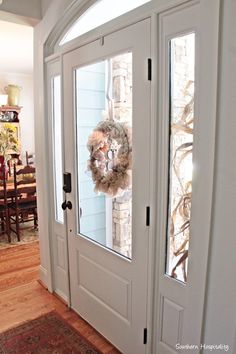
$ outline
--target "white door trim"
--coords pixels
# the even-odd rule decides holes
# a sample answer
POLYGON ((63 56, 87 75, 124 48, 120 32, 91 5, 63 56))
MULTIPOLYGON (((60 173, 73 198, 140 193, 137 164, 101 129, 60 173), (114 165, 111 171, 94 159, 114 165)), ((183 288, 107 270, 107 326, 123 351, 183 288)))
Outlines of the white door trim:
MULTIPOLYGON (((202 339, 203 321, 209 248, 211 228, 211 220, 214 174, 215 134, 217 98, 218 50, 219 15, 219 0, 200 0, 160 14, 159 35, 159 51, 161 55, 159 63, 159 100, 158 137, 157 196, 158 200, 157 209, 157 237, 160 243, 156 244, 156 264, 155 268, 156 272, 154 316, 153 339, 154 352, 161 353, 173 353, 177 351, 161 342, 162 335, 163 303, 164 296, 169 301, 169 294, 174 294, 177 286, 179 291, 175 309, 179 316, 179 339, 182 344, 200 344, 202 339), (167 16, 176 14, 183 9, 191 8, 193 6, 199 6, 198 35, 197 42, 201 46, 196 48, 197 52, 196 65, 197 70, 196 74, 198 83, 196 90, 197 99, 195 112, 196 116, 205 117, 205 120, 201 119, 195 124, 194 147, 194 154, 200 162, 199 169, 195 169, 196 177, 193 182, 197 192, 192 199, 191 218, 191 233, 187 284, 181 283, 165 275, 166 226, 167 212, 168 168, 168 130, 168 114, 169 96, 168 69, 167 65, 168 61, 166 45, 169 39, 181 34, 181 30, 173 24, 173 30, 168 33, 163 32, 163 22, 167 16), (197 233, 199 229, 197 225, 201 225, 200 231, 203 236, 201 242, 197 242, 197 233), (186 302, 187 310, 183 315, 183 308, 177 305, 186 302), (198 262, 197 256, 201 256, 201 263, 198 262), (194 306, 190 299, 196 299, 194 306), (207 55, 203 55, 205 47, 207 55), (164 289, 168 286, 168 292, 164 289), (200 56, 197 54, 201 50, 200 56)), ((194 20, 183 15, 182 22, 183 27, 182 34, 187 32, 183 28, 186 22, 186 30, 194 29, 194 20)), ((175 19, 169 19, 172 24, 175 19)))
POLYGON ((102 25, 59 47, 59 43, 65 32, 78 17, 83 14, 83 13, 94 0, 80 1, 74 0, 68 8, 64 15, 53 28, 45 44, 45 57, 49 59, 55 55, 55 53, 62 53, 64 54, 81 46, 101 38, 101 36, 105 36, 131 25, 150 17, 154 14, 157 14, 182 4, 196 0, 153 0, 149 2, 102 25))

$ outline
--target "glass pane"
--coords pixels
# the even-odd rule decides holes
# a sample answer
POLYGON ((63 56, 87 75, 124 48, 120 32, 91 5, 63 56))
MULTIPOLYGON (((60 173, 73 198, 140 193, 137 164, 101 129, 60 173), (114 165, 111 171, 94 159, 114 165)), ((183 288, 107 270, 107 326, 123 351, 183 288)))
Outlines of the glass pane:
POLYGON ((118 0, 120 1, 112 0, 99 0, 92 6, 81 16, 79 18, 72 26, 58 45, 62 45, 79 36, 107 22, 123 14, 144 4, 152 0, 118 0))
POLYGON ((188 252, 190 232, 191 192, 192 194, 192 172, 193 168, 192 161, 193 136, 194 116, 194 79, 195 57, 195 34, 193 33, 187 35, 174 38, 169 42, 170 64, 170 137, 169 176, 169 196, 167 258, 167 274, 181 281, 186 282, 187 278, 188 252))
POLYGON ((64 223, 64 216, 63 211, 61 207, 63 200, 63 172, 62 168, 63 164, 62 155, 62 133, 61 100, 61 80, 60 76, 57 76, 52 79, 52 102, 53 124, 53 151, 54 173, 54 189, 55 211, 55 217, 56 221, 60 223, 64 223))
POLYGON ((131 154, 132 148, 131 144, 132 108, 132 53, 125 53, 100 62, 77 69, 75 73, 76 81, 77 140, 77 153, 79 204, 78 219, 79 233, 117 252, 126 257, 131 258, 132 249, 131 218, 132 205, 131 172, 131 154))

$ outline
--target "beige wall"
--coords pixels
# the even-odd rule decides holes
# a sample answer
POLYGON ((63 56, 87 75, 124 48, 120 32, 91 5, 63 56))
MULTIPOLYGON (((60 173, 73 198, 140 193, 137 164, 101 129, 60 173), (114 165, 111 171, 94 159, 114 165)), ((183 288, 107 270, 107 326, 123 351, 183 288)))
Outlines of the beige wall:
POLYGON ((42 17, 41 0, 5 0, 0 7, 0 19, 12 22, 24 24, 28 24, 34 26, 37 24, 42 17))
POLYGON ((52 0, 41 0, 42 15, 42 17, 44 16, 48 8, 52 2, 52 0))

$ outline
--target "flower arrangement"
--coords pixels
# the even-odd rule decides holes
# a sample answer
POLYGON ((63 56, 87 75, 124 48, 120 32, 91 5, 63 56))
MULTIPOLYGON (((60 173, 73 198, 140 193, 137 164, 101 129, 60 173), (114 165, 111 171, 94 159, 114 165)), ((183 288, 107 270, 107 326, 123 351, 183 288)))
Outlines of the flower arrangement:
POLYGON ((95 192, 102 192, 112 197, 116 196, 128 188, 131 183, 131 167, 132 161, 131 134, 131 130, 126 124, 109 120, 105 120, 97 126, 89 137, 87 147, 90 153, 90 158, 88 161, 88 168, 92 173, 92 178, 95 184, 95 192))
POLYGON ((13 152, 18 153, 19 151, 19 144, 16 135, 17 128, 13 125, 9 123, 4 123, 0 129, 0 156, 3 156, 6 163, 11 157, 11 153, 13 152))

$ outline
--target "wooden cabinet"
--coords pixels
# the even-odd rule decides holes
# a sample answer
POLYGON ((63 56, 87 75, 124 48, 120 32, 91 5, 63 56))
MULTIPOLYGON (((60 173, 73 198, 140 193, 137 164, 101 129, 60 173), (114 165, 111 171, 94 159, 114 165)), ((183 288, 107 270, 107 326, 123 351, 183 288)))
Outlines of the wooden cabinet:
POLYGON ((20 124, 20 120, 19 116, 22 107, 16 106, 0 106, 0 129, 1 131, 4 127, 8 127, 10 126, 14 132, 14 136, 18 142, 18 144, 17 151, 12 150, 8 150, 7 153, 13 157, 11 158, 15 158, 20 159, 21 149, 21 139, 20 124))
POLYGON ((0 106, 0 122, 19 122, 19 114, 21 110, 22 107, 16 106, 0 106))

